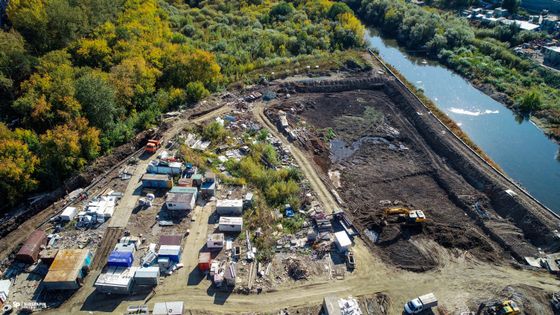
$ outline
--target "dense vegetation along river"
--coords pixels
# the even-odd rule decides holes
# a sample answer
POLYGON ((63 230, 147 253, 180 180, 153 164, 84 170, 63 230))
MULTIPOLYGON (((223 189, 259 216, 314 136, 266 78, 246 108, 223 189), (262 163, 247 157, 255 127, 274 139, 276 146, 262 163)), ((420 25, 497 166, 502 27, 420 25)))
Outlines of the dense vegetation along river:
POLYGON ((560 215, 560 173, 559 146, 547 137, 531 122, 526 120, 519 123, 512 111, 474 87, 465 79, 437 63, 429 62, 421 58, 410 55, 398 47, 395 41, 382 38, 372 31, 365 36, 370 47, 377 49, 383 59, 397 69, 406 79, 424 92, 435 104, 458 124, 469 136, 481 148, 512 178, 523 186, 535 197, 560 215))

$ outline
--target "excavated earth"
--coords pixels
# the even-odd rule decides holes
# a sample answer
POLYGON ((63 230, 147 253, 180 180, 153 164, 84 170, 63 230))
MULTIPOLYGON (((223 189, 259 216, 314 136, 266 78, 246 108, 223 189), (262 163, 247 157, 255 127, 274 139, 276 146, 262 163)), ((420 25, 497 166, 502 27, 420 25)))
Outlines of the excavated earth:
MULTIPOLYGON (((489 262, 510 261, 511 256, 521 262, 524 256, 534 255, 537 251, 535 246, 544 244, 545 236, 536 234, 513 218, 501 216, 492 205, 503 207, 496 199, 496 192, 486 185, 484 189, 477 189, 447 160, 447 156, 439 155, 415 124, 409 120, 397 102, 404 100, 397 93, 379 85, 364 89, 361 80, 358 85, 361 89, 352 89, 352 83, 327 87, 298 89, 291 86, 285 89, 290 92, 290 98, 272 101, 267 115, 272 118, 278 117, 277 110, 281 109, 288 114, 288 120, 298 135, 296 142, 311 155, 325 176, 330 173, 333 186, 344 202, 344 206, 361 232, 368 229, 380 234, 377 243, 370 243, 372 250, 391 264, 407 270, 422 271, 433 269, 438 266, 438 257, 421 247, 422 239, 432 239, 452 251, 467 251, 479 259, 489 262), (401 205, 424 210, 429 220, 422 228, 410 227, 391 222, 384 227, 380 218, 385 207, 401 205)), ((413 114, 421 116, 425 114, 419 112, 413 114)))

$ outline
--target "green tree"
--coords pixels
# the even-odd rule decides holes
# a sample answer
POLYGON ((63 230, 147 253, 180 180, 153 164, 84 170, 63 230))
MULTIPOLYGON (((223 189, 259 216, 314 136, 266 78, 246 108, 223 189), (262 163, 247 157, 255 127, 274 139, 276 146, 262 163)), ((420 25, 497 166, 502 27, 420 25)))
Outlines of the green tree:
POLYGON ((294 6, 290 3, 282 2, 278 4, 277 4, 271 8, 270 13, 269 11, 269 16, 274 19, 284 19, 288 16, 292 14, 295 10, 294 6))
POLYGON ((542 98, 541 94, 538 90, 534 89, 532 89, 524 94, 519 103, 519 109, 523 112, 532 112, 539 109, 542 105, 542 98))
POLYGON ((502 8, 507 9, 511 14, 517 13, 518 10, 520 5, 520 0, 503 0, 502 3, 502 8))
POLYGON ((351 8, 345 3, 341 2, 337 2, 332 5, 327 14, 330 19, 335 20, 340 14, 345 13, 351 13, 353 12, 351 8))
POLYGON ((76 98, 80 103, 85 114, 91 124, 105 132, 113 128, 118 114, 115 98, 115 90, 105 78, 102 73, 93 71, 88 71, 75 82, 76 98))
POLYGON ((210 93, 204 86, 204 84, 199 81, 195 81, 197 82, 189 82, 186 87, 186 91, 187 99, 191 102, 196 102, 210 95, 210 93))

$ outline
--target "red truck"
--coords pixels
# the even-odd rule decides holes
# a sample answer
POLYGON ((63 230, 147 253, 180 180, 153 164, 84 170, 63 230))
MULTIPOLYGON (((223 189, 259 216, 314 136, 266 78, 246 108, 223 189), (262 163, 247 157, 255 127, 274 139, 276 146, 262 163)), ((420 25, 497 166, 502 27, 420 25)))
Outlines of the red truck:
POLYGON ((154 139, 150 139, 146 145, 145 150, 145 152, 153 153, 157 153, 156 152, 161 145, 161 141, 159 140, 154 139))

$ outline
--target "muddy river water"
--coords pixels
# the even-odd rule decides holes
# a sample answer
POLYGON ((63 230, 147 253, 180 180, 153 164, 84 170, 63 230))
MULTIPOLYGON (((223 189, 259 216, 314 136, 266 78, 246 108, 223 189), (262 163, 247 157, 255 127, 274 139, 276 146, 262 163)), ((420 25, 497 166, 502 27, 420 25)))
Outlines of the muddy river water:
POLYGON ((560 170, 559 145, 552 141, 530 121, 517 119, 515 114, 503 105, 477 89, 466 80, 438 63, 427 61, 420 57, 413 56, 400 49, 395 41, 382 38, 372 30, 365 36, 369 46, 378 50, 382 58, 398 70, 410 82, 422 90, 437 106, 457 123, 470 137, 481 148, 512 178, 548 207, 560 214, 560 170))

